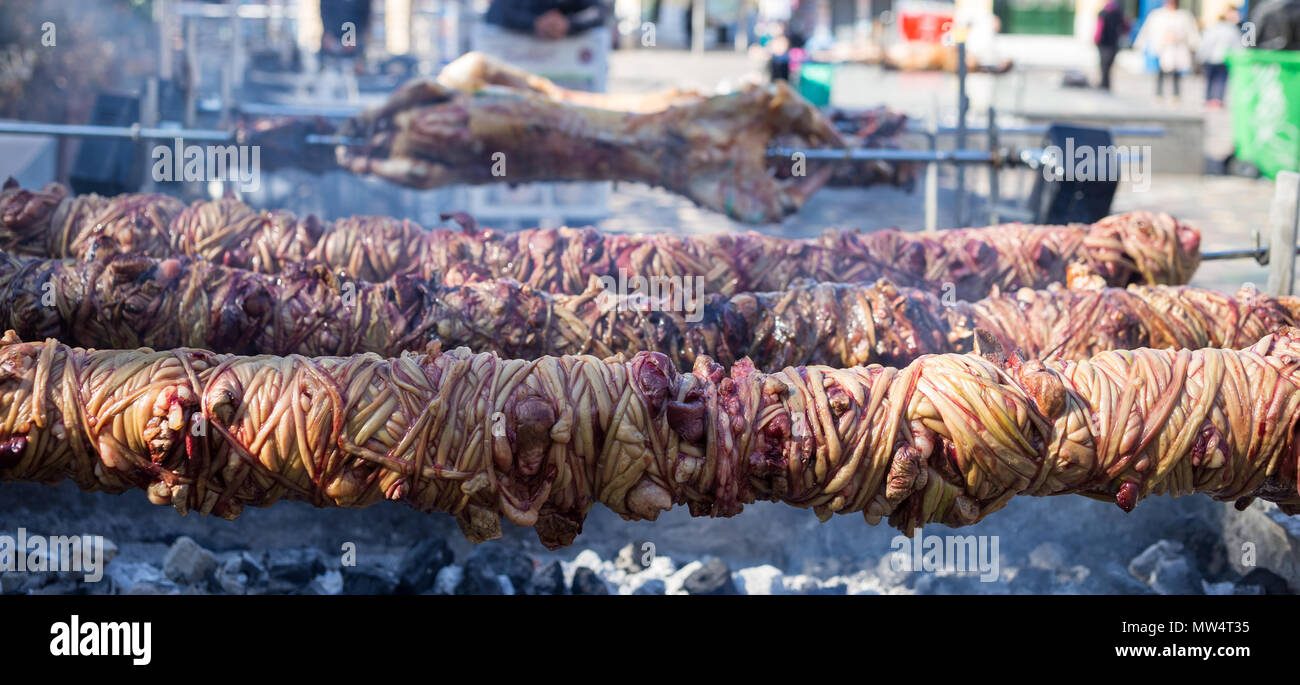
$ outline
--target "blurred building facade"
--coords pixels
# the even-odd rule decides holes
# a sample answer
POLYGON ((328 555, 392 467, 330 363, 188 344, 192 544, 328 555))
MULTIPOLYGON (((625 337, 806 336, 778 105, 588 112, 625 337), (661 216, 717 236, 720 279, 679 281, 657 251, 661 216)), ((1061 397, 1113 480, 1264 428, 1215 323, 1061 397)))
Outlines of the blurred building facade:
MULTIPOLYGON (((1002 34, 1073 36, 1091 42, 1097 15, 1108 0, 609 0, 618 22, 621 47, 689 47, 697 19, 693 14, 696 1, 702 3, 706 48, 744 48, 755 38, 755 26, 764 21, 786 21, 803 37, 845 42, 862 40, 871 35, 872 23, 887 20, 910 5, 950 5, 956 17, 997 16, 1002 34)), ((436 49, 434 44, 456 39, 457 24, 465 24, 486 9, 487 0, 374 0, 375 23, 371 30, 388 54, 427 54, 436 49)), ((282 0, 298 4, 298 45, 313 51, 321 39, 320 0, 282 0)), ((1228 7, 1242 7, 1246 0, 1181 0, 1204 26, 1214 22, 1228 7)), ((1138 26, 1151 10, 1160 6, 1164 0, 1120 0, 1126 13, 1138 26)))

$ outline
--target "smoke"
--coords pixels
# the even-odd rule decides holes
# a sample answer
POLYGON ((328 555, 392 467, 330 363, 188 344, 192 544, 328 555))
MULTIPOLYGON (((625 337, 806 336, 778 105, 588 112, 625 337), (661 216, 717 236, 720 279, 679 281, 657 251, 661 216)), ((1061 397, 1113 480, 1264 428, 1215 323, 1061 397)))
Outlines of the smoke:
POLYGON ((0 117, 55 123, 86 123, 96 93, 105 90, 138 90, 146 77, 157 68, 157 31, 150 19, 151 0, 5 0, 0 5, 0 117))

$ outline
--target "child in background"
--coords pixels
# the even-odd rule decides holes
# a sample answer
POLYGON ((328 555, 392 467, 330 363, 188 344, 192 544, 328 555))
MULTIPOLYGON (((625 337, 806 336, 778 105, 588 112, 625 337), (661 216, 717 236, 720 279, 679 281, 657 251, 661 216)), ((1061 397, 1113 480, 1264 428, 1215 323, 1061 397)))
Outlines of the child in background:
POLYGON ((1236 9, 1230 8, 1221 15, 1218 21, 1204 30, 1198 52, 1198 57, 1203 65, 1206 79, 1206 105, 1211 108, 1222 107, 1226 89, 1228 70, 1226 59, 1228 52, 1240 46, 1241 38, 1238 22, 1239 16, 1236 9))

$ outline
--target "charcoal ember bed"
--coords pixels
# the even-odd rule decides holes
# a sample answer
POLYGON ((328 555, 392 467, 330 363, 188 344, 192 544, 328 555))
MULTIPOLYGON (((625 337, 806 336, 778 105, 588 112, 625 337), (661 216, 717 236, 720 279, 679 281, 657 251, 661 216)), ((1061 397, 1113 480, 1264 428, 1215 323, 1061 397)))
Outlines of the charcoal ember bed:
POLYGON ((978 568, 968 573, 911 573, 890 568, 889 557, 897 532, 844 516, 820 525, 812 513, 771 504, 754 504, 741 516, 728 519, 691 519, 684 510, 669 511, 656 522, 629 523, 604 510, 594 510, 578 543, 557 553, 544 550, 530 530, 507 525, 504 538, 474 546, 464 541, 451 516, 423 514, 398 507, 376 507, 360 511, 322 510, 297 502, 248 511, 233 523, 209 517, 181 517, 134 494, 114 498, 79 491, 68 483, 54 488, 17 482, 5 485, 7 507, 0 514, 0 530, 12 533, 21 526, 31 533, 103 535, 118 548, 100 583, 85 583, 68 574, 8 573, 0 575, 6 593, 388 593, 582 593, 600 589, 615 595, 728 591, 743 594, 802 594, 1205 593, 1248 594, 1298 589, 1294 545, 1300 538, 1294 525, 1290 533, 1259 504, 1244 514, 1204 498, 1152 499, 1127 516, 1112 505, 1079 498, 1017 498, 998 516, 970 528, 928 527, 926 535, 998 536, 999 568, 995 581, 981 582, 978 568), (733 581, 725 588, 700 569, 715 558, 725 565, 733 581), (1240 565, 1242 541, 1260 541, 1256 568, 1240 565), (194 563, 191 544, 213 555, 212 564, 194 563), (345 543, 355 544, 355 566, 344 566, 345 543), (206 570, 193 583, 182 574, 195 567, 206 570))

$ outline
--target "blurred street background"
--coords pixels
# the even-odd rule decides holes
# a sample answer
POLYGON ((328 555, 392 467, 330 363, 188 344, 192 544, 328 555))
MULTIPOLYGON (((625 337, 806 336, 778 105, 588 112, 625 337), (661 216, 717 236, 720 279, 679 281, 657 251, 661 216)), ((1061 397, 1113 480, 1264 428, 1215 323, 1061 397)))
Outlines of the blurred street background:
MULTIPOLYGON (((1208 250, 1246 246, 1267 222, 1274 170, 1300 164, 1300 153, 1285 120, 1287 104, 1242 77, 1239 91, 1259 100, 1244 110, 1207 92, 1208 59, 1224 60, 1204 50, 1231 18, 1238 54, 1296 54, 1250 47, 1278 31, 1257 22, 1278 0, 1253 7, 1230 0, 1184 0, 1179 10, 1199 26, 1177 96, 1155 94, 1159 60, 1141 33, 1147 17, 1166 10, 1158 0, 1112 2, 1118 20, 1110 88, 1101 89, 1099 0, 964 0, 954 3, 921 0, 660 0, 574 1, 565 11, 601 9, 597 26, 550 41, 494 25, 487 0, 285 0, 227 3, 166 0, 6 1, 0 35, 0 117, 55 123, 169 123, 181 127, 221 128, 248 114, 347 113, 378 102, 408 77, 429 76, 470 48, 497 54, 570 87, 617 92, 649 92, 674 87, 723 92, 747 81, 787 78, 815 104, 851 110, 883 106, 906 116, 911 130, 896 141, 903 148, 925 148, 928 140, 917 130, 959 123, 956 38, 965 39, 969 127, 985 127, 992 107, 1001 129, 1058 123, 1163 130, 1160 136, 1117 136, 1113 142, 1149 150, 1150 183, 1118 183, 1111 210, 1165 210, 1202 228, 1208 250), (1252 150, 1235 149, 1234 112, 1241 130, 1261 130, 1252 150), (1260 177, 1259 150, 1283 150, 1280 161, 1267 159, 1260 177)), ((431 227, 445 211, 465 209, 488 225, 593 224, 606 230, 702 232, 747 228, 666 192, 634 184, 567 184, 412 191, 338 172, 318 176, 285 169, 247 202, 334 217, 354 213, 405 215, 431 227)), ((152 189, 128 143, 0 134, 0 172, 31 186, 57 179, 84 191, 152 189)), ((921 170, 907 187, 824 188, 783 224, 762 230, 806 236, 832 227, 925 229, 925 175, 921 170)), ((939 164, 932 211, 936 228, 990 223, 988 167, 969 166, 959 194, 955 166, 939 164)), ((999 172, 999 220, 1034 219, 1028 205, 1037 172, 1022 168, 999 172)), ((1263 267, 1237 260, 1203 267, 1196 283, 1221 287, 1265 280, 1263 267)), ((1249 66, 1283 91, 1294 67, 1283 62, 1249 66)), ((1007 148, 1042 145, 1043 135, 1005 135, 997 142, 1007 148)), ((226 189, 183 187, 160 190, 191 196, 226 189)), ((987 138, 970 133, 965 147, 987 150, 987 138)), ((938 148, 956 148, 956 135, 940 135, 938 148)))
MULTIPOLYGON (((1141 190, 1120 182, 1111 208, 1115 212, 1142 210, 1169 212, 1203 230, 1207 250, 1238 248, 1253 240, 1252 232, 1266 227, 1275 186, 1270 178, 1229 173, 1225 160, 1234 154, 1228 111, 1205 105, 1203 76, 1190 76, 1183 84, 1187 96, 1177 101, 1155 96, 1155 77, 1132 60, 1117 67, 1112 91, 1066 86, 1064 75, 1078 69, 1092 82, 1096 82, 1095 47, 1072 36, 1002 36, 998 40, 1016 60, 1017 68, 1008 74, 970 74, 967 79, 974 127, 987 124, 986 108, 995 107, 1008 127, 1016 122, 1107 120, 1127 124, 1169 127, 1170 133, 1160 138, 1120 138, 1118 143, 1153 144, 1156 170, 1148 188, 1141 190)), ((873 65, 839 66, 831 91, 832 103, 847 108, 887 105, 921 118, 933 117, 950 126, 957 116, 957 75, 934 71, 904 72, 873 65)), ((890 227, 917 230, 924 228, 924 196, 920 183, 910 192, 891 187, 823 188, 795 215, 787 219, 779 230, 794 235, 814 235, 829 227, 857 227, 868 230, 890 227)), ((651 90, 673 86, 703 88, 706 84, 733 83, 762 72, 764 56, 713 50, 700 55, 681 50, 615 52, 611 57, 611 90, 651 90)), ((597 223, 610 230, 708 232, 748 228, 662 190, 623 183, 610 196, 610 216, 597 223)), ((1266 279, 1266 268, 1251 261, 1204 263, 1193 282, 1210 287, 1233 289, 1248 281, 1260 284, 1266 279)), ((1034 179, 1033 171, 1021 169, 1001 172, 1002 189, 1016 203, 1028 198, 1034 179)), ((940 171, 939 227, 952 227, 954 172, 949 166, 940 171)), ((987 191, 987 171, 968 171, 969 183, 978 194, 987 191)), ((971 136, 976 147, 985 143, 982 136, 971 136)), ((959 225, 981 224, 975 217, 959 225)))

